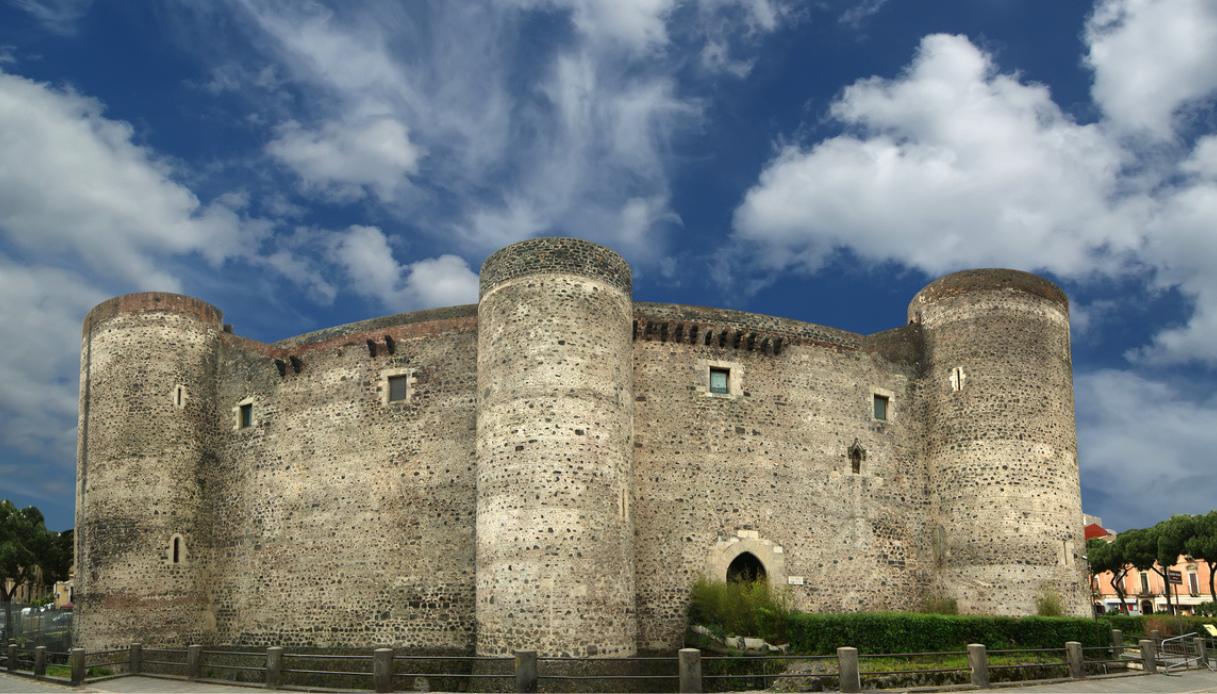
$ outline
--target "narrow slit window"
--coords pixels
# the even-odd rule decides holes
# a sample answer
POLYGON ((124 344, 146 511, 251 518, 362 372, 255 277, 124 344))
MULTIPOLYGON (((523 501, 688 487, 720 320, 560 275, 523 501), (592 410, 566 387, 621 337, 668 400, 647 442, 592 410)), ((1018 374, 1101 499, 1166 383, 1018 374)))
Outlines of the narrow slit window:
POLYGON ((711 367, 710 372, 709 389, 711 394, 729 394, 729 388, 730 370, 725 368, 717 368, 711 367))
POLYGON ((174 406, 179 409, 183 409, 185 407, 186 395, 186 387, 180 384, 175 387, 173 397, 174 406))
POLYGON ((389 402, 397 402, 406 400, 407 394, 408 376, 404 375, 388 376, 388 398, 389 402))
POLYGON ((251 427, 253 423, 252 414, 253 403, 247 403, 239 405, 239 426, 241 429, 251 427))
POLYGON ((890 398, 884 395, 875 394, 873 397, 873 413, 874 419, 881 421, 888 421, 890 398))
POLYGON ((967 376, 962 367, 956 367, 952 369, 950 376, 950 381, 953 392, 963 391, 967 376))
POLYGON ((180 563, 180 549, 181 541, 179 537, 174 537, 172 543, 172 563, 176 564, 180 563))

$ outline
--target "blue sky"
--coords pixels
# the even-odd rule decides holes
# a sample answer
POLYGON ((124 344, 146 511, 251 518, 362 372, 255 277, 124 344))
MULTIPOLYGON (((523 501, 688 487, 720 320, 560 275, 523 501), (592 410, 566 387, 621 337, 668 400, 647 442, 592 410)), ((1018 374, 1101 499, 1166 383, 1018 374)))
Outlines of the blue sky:
POLYGON ((555 0, 432 3, 92 2, 85 0, 0 0, 0 431, 0 495, 39 505, 55 528, 72 525, 79 327, 85 311, 108 296, 139 290, 177 290, 217 304, 240 333, 266 341, 390 312, 476 301, 476 270, 489 251, 528 236, 559 233, 594 239, 621 251, 634 265, 636 299, 737 307, 870 333, 901 324, 908 299, 933 276, 968 267, 1005 266, 1046 273, 1070 293, 1083 492, 1086 509, 1119 530, 1217 506, 1217 395, 1217 14, 1210 0, 1013 1, 555 0))

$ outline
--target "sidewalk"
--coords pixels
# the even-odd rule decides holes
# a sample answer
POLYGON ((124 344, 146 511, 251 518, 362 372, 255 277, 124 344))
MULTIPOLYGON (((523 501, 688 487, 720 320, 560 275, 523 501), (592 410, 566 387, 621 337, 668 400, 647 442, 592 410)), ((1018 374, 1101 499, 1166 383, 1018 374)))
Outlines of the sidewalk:
POLYGON ((123 677, 87 685, 79 688, 0 673, 0 694, 40 694, 53 692, 59 694, 74 692, 85 694, 105 694, 206 693, 237 692, 249 694, 258 688, 227 686, 223 685, 133 676, 123 677))

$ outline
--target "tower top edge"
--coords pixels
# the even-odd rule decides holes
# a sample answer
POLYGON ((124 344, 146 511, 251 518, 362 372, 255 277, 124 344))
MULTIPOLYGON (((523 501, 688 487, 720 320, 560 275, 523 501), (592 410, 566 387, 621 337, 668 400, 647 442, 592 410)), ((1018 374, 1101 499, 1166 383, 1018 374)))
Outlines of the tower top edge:
POLYGON ((484 296, 493 287, 507 280, 530 275, 558 273, 570 273, 603 281, 629 294, 632 292, 632 272, 630 266, 620 254, 605 246, 577 238, 556 236, 533 238, 508 245, 489 256, 480 268, 480 296, 484 296))
POLYGON ((1068 313, 1069 302, 1065 292, 1054 283, 1039 275, 1019 270, 996 268, 984 268, 960 271, 940 277, 924 287, 912 299, 909 306, 909 317, 914 316, 919 307, 973 293, 1018 291, 1057 304, 1068 313))
POLYGON ((205 323, 220 326, 223 314, 221 310, 206 302, 193 297, 168 292, 138 292, 115 297, 102 302, 90 310, 83 321, 82 334, 87 334, 93 326, 120 315, 126 315, 148 313, 174 313, 190 317, 205 323))

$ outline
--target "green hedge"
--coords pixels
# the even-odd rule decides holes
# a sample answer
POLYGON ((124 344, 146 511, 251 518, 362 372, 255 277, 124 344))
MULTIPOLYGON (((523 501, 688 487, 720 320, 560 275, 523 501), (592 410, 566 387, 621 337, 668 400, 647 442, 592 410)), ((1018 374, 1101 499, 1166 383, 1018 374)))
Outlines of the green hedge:
POLYGON ((834 654, 838 646, 854 646, 864 653, 892 653, 934 651, 962 651, 970 643, 981 643, 991 648, 1063 648, 1066 641, 1079 641, 1085 646, 1108 645, 1110 625, 1104 621, 1086 618, 1054 617, 1006 617, 945 615, 914 613, 863 613, 829 614, 793 613, 787 617, 786 633, 793 653, 804 654, 834 654))
POLYGON ((1125 643, 1130 643, 1138 637, 1145 637, 1154 629, 1158 629, 1163 637, 1179 635, 1191 632, 1206 633, 1202 625, 1207 624, 1217 624, 1217 617, 1174 616, 1167 614, 1159 614, 1136 616, 1113 614, 1105 614, 1098 619, 1113 628, 1122 630, 1125 643))

